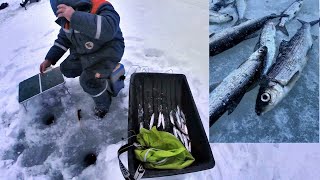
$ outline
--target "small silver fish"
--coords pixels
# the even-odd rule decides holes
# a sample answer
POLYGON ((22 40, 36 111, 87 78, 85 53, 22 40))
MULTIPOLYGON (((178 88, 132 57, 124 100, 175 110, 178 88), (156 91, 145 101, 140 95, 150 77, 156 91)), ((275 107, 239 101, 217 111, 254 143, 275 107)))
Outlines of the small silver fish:
POLYGON ((262 75, 265 76, 271 67, 273 65, 276 54, 276 29, 274 23, 271 21, 267 21, 263 28, 262 29, 261 33, 260 38, 255 48, 255 50, 256 50, 262 46, 266 46, 268 50, 267 52, 266 59, 264 62, 262 75))
POLYGON ((174 126, 173 129, 174 136, 178 138, 177 130, 174 126))
POLYGON ((165 128, 165 123, 164 116, 165 115, 161 114, 162 118, 162 126, 164 130, 165 128))
POLYGON ((170 116, 169 114, 170 118, 169 118, 171 123, 173 124, 171 125, 176 125, 174 123, 174 119, 173 115, 174 117, 173 111, 170 111, 170 116))
POLYGON ((210 25, 211 24, 221 24, 225 23, 230 22, 233 20, 233 16, 230 16, 232 15, 216 12, 211 12, 209 18, 210 25))
POLYGON ((157 127, 159 128, 161 124, 161 113, 160 111, 158 118, 158 122, 157 127))
POLYGON ((154 125, 154 112, 151 117, 150 122, 149 129, 152 129, 153 123, 154 125))
POLYGON ((189 142, 188 145, 188 151, 191 152, 191 142, 189 142))

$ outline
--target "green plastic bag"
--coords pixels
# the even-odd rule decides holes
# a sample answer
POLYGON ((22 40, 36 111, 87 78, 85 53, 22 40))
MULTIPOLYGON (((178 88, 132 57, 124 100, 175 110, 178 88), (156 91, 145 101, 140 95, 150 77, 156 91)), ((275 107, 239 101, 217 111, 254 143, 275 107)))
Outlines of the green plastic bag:
POLYGON ((157 130, 154 126, 150 131, 141 127, 140 132, 137 136, 137 141, 141 146, 137 147, 134 151, 137 159, 143 163, 144 168, 155 169, 182 169, 189 166, 193 163, 195 159, 191 154, 177 138, 173 135, 167 132, 157 130))

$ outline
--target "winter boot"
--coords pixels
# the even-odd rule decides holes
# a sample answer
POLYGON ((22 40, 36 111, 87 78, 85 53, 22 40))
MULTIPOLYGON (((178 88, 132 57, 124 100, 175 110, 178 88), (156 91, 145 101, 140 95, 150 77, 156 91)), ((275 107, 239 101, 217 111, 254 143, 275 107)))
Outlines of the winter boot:
POLYGON ((94 111, 95 116, 96 116, 102 119, 102 118, 106 117, 105 116, 108 112, 108 110, 106 110, 100 109, 96 107, 95 106, 94 111))
POLYGON ((29 1, 30 0, 25 0, 24 2, 20 3, 21 8, 22 7, 25 7, 26 5, 29 1))

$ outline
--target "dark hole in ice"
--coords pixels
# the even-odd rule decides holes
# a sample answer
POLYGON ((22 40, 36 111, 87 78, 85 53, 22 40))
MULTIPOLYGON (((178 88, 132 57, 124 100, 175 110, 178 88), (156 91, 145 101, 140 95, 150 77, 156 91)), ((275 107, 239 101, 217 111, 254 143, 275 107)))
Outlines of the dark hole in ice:
POLYGON ((90 153, 86 155, 84 159, 84 165, 87 167, 93 164, 95 164, 96 160, 96 154, 92 153, 90 153))
POLYGON ((43 122, 44 124, 49 126, 50 125, 54 123, 55 122, 55 118, 53 114, 49 114, 45 116, 43 120, 43 122))

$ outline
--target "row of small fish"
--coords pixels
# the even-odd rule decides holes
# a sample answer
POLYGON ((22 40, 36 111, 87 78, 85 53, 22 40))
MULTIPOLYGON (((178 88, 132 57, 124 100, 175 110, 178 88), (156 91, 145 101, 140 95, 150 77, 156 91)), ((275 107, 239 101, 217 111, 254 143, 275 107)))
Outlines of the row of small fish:
MULTIPOLYGON (((189 152, 191 152, 191 142, 189 137, 188 130, 186 123, 187 123, 185 114, 183 112, 178 105, 177 108, 174 110, 170 111, 169 118, 169 120, 172 125, 172 129, 173 135, 179 139, 189 152)), ((166 126, 165 127, 166 121, 166 120, 163 113, 159 111, 159 115, 157 121, 157 129, 160 129, 165 130, 166 126)), ((156 125, 156 121, 155 114, 153 113, 150 118, 149 127, 149 129, 153 129, 151 128, 156 125)), ((143 122, 140 122, 140 128, 143 128, 143 122)))
POLYGON ((275 62, 273 62, 275 55, 276 49, 274 40, 275 36, 274 24, 270 21, 265 24, 261 33, 260 39, 257 47, 259 47, 247 60, 225 78, 210 94, 210 102, 209 106, 210 120, 210 126, 212 126, 227 110, 230 115, 240 102, 245 93, 251 89, 253 85, 260 82, 259 94, 257 95, 255 111, 258 116, 272 109, 287 95, 301 75, 301 71, 305 66, 307 62, 307 53, 311 48, 313 43, 311 33, 311 27, 319 22, 318 20, 309 23, 299 20, 301 22, 302 26, 290 40, 291 41, 282 41, 279 48, 279 52, 275 62))
POLYGON ((191 152, 191 142, 189 136, 187 127, 186 122, 187 124, 186 117, 180 108, 177 105, 177 109, 170 112, 170 122, 172 123, 173 127, 173 135, 179 139, 189 152, 191 152))

